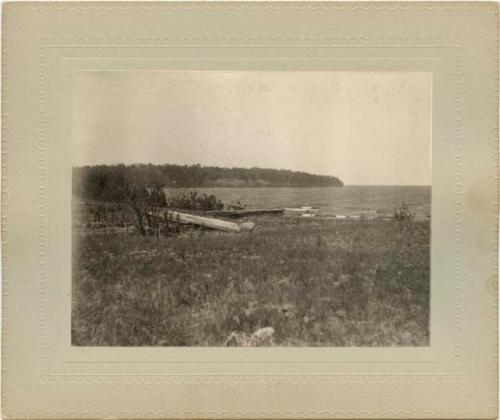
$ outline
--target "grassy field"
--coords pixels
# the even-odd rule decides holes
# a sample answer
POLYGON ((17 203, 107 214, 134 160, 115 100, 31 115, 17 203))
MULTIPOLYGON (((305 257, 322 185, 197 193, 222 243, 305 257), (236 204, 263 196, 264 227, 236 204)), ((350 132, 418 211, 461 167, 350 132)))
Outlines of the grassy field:
POLYGON ((131 234, 83 235, 75 231, 73 249, 72 340, 74 345, 87 346, 221 346, 232 332, 251 333, 262 327, 274 327, 274 346, 425 346, 429 344, 429 306, 430 222, 369 220, 330 220, 264 216, 251 219, 258 224, 254 231, 237 234, 198 231, 186 232, 178 236, 156 238, 131 234))

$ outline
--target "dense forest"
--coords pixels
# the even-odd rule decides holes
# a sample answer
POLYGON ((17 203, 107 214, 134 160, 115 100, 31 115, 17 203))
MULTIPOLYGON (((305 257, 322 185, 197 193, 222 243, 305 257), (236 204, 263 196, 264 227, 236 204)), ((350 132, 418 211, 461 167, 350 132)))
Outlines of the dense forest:
POLYGON ((126 165, 119 164, 117 165, 104 165, 77 167, 73 168, 73 196, 84 200, 114 202, 121 202, 136 191, 176 187, 188 188, 205 187, 306 187, 342 186, 344 184, 337 177, 317 175, 280 169, 203 167, 199 165, 179 165, 167 164, 163 165, 143 164, 126 165))

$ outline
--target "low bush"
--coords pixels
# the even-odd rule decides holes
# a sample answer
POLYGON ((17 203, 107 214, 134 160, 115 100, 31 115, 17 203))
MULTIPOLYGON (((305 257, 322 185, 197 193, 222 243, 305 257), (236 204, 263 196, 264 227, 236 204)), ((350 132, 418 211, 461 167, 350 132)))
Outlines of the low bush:
POLYGON ((393 216, 394 220, 403 221, 410 221, 414 220, 415 216, 413 213, 411 213, 407 205, 408 204, 402 203, 399 207, 395 208, 393 212, 393 216))
POLYGON ((222 210, 224 207, 224 203, 213 194, 200 194, 196 191, 188 190, 183 190, 181 191, 171 192, 166 198, 166 206, 170 208, 189 210, 222 210))

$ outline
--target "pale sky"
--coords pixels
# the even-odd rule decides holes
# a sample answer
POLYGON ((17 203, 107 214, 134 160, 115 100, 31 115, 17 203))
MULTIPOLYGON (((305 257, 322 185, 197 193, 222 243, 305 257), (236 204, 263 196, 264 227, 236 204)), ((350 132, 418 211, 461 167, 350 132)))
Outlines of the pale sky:
POLYGON ((432 79, 430 73, 416 72, 222 71, 172 71, 85 71, 76 74, 73 116, 73 162, 75 166, 118 163, 199 164, 206 166, 280 168, 337 176, 346 184, 369 185, 431 185, 431 125, 432 79))

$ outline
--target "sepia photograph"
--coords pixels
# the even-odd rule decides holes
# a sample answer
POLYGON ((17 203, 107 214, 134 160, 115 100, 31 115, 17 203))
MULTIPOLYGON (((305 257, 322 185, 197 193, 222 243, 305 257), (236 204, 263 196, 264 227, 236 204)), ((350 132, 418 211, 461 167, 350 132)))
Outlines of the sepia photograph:
POLYGON ((71 340, 73 346, 310 347, 422 347, 430 344, 430 300, 432 76, 429 72, 163 70, 159 71, 78 71, 74 77, 72 167, 72 261, 71 340))

